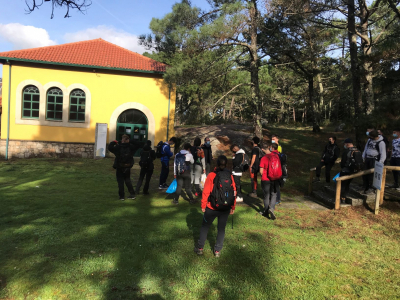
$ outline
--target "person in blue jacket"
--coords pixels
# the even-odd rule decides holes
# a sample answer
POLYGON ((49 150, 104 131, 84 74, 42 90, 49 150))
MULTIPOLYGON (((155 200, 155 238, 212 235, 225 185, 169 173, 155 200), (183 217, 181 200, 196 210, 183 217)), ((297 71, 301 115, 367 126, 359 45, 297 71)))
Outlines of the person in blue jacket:
POLYGON ((171 145, 175 145, 177 141, 176 137, 172 137, 169 141, 164 143, 161 150, 161 167, 162 165, 161 171, 159 185, 159 189, 166 189, 169 187, 166 182, 169 174, 169 161, 172 156, 173 156, 173 152, 171 150, 171 145))

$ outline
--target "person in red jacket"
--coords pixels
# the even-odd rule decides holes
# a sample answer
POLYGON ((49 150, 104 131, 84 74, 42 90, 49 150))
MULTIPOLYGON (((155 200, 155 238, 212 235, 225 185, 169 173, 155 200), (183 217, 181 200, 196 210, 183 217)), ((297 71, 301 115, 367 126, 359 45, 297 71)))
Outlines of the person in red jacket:
POLYGON ((277 167, 277 175, 282 176, 281 166, 279 158, 278 146, 276 143, 272 144, 269 142, 265 142, 262 147, 262 151, 266 154, 260 161, 260 172, 262 176, 261 180, 264 197, 264 211, 260 211, 260 214, 266 217, 270 216, 269 217, 273 220, 277 219, 274 212, 278 194, 280 189, 279 180, 281 178, 269 178, 270 170, 268 170, 274 166, 273 162, 275 162, 275 167, 277 167))
POLYGON ((195 253, 199 255, 203 255, 203 250, 209 229, 215 218, 218 218, 218 227, 217 240, 214 249, 214 255, 218 258, 223 247, 223 243, 225 234, 225 229, 229 215, 233 215, 235 210, 236 200, 236 188, 233 176, 231 175, 231 171, 226 169, 227 161, 226 156, 219 156, 217 162, 217 167, 214 171, 209 174, 206 180, 202 195, 201 207, 204 214, 202 226, 200 230, 200 237, 198 241, 198 245, 194 249, 195 253), (216 177, 218 172, 228 172, 231 179, 232 185, 231 185, 234 195, 234 201, 232 206, 227 210, 218 210, 212 206, 211 202, 209 201, 209 197, 213 190, 214 186, 214 180, 216 177))

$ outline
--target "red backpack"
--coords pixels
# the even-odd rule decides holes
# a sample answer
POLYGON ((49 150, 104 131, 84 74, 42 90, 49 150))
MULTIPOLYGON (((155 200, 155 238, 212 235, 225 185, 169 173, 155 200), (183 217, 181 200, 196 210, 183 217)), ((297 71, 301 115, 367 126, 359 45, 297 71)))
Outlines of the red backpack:
POLYGON ((272 152, 269 156, 268 158, 269 160, 267 176, 269 180, 273 181, 281 179, 282 175, 282 171, 280 159, 278 154, 274 152, 272 152))

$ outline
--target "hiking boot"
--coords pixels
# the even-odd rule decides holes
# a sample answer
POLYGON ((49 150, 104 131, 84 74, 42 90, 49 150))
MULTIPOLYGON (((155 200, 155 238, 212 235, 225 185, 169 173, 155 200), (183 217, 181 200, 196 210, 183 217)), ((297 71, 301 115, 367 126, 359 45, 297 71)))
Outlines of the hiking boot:
POLYGON ((221 256, 221 252, 219 251, 214 251, 214 254, 216 258, 219 258, 221 256))
POLYGON ((248 195, 253 198, 258 198, 258 196, 256 192, 253 192, 248 195))
POLYGON ((237 197, 236 200, 237 203, 243 202, 243 198, 241 197, 237 197))
POLYGON ((316 177, 313 181, 313 183, 321 182, 320 181, 320 177, 316 177))
POLYGON ((203 255, 203 248, 199 248, 195 247, 194 250, 195 253, 200 256, 201 255, 203 255))
POLYGON ((175 205, 178 205, 179 204, 178 199, 175 199, 171 202, 175 205))
POLYGON ((271 219, 274 220, 276 219, 276 217, 274 213, 274 212, 269 209, 268 208, 268 212, 269 214, 271 219))
POLYGON ((268 212, 263 211, 259 211, 259 214, 264 217, 269 218, 268 213, 268 212))
POLYGON ((133 200, 136 199, 136 196, 131 194, 127 199, 133 200))

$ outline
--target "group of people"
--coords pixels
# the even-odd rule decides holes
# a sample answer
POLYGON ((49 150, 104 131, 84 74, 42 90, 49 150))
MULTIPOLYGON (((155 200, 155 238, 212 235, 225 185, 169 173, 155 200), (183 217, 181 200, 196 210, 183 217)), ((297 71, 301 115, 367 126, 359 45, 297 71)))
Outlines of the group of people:
MULTIPOLYGON (((250 159, 240 145, 234 144, 230 148, 233 153, 232 169, 227 169, 228 159, 223 155, 218 157, 216 168, 211 172, 211 164, 213 157, 210 140, 207 136, 202 145, 200 138, 195 139, 193 145, 185 143, 182 149, 174 157, 174 177, 177 182, 177 186, 172 203, 177 205, 183 188, 189 198, 191 205, 196 203, 195 196, 201 196, 201 208, 204 214, 199 240, 194 250, 198 255, 202 255, 209 228, 215 219, 218 218, 218 226, 217 241, 214 248, 214 255, 219 258, 223 245, 226 223, 230 214, 234 214, 236 203, 244 201, 241 189, 241 176, 249 169, 251 179, 252 189, 250 196, 257 197, 257 176, 261 174, 261 184, 264 196, 264 208, 260 214, 273 220, 277 219, 274 212, 276 203, 280 200, 280 188, 283 184, 287 174, 286 165, 286 159, 282 160, 282 148, 279 144, 279 137, 275 134, 270 141, 261 143, 258 137, 253 137, 253 147, 250 159), (206 176, 203 190, 199 187, 202 174, 206 176), (194 187, 194 195, 191 191, 194 187)), ((170 147, 178 141, 174 136, 167 143, 160 142, 156 151, 151 148, 151 141, 147 141, 141 152, 139 164, 141 169, 135 191, 130 178, 130 171, 134 163, 133 157, 140 145, 130 142, 129 135, 123 135, 121 142, 115 141, 111 142, 108 148, 115 156, 114 167, 116 171, 120 200, 125 201, 124 184, 128 187, 129 194, 128 199, 135 199, 145 178, 145 184, 143 190, 143 194, 149 194, 149 185, 154 169, 154 161, 159 157, 161 162, 161 169, 159 189, 165 189, 169 187, 166 182, 169 174, 169 162, 173 155, 170 147)))
MULTIPOLYGON (((383 164, 387 163, 391 152, 390 165, 395 166, 400 166, 400 128, 395 129, 393 133, 392 150, 389 149, 389 142, 387 138, 383 136, 382 131, 370 128, 365 132, 368 138, 363 152, 356 148, 351 138, 344 139, 344 151, 342 155, 340 164, 341 168, 340 177, 354 174, 360 171, 374 168, 376 160, 383 164)), ((316 168, 316 182, 320 181, 321 170, 324 165, 325 167, 326 182, 329 183, 331 179, 331 170, 340 155, 340 148, 336 142, 336 137, 331 136, 328 143, 325 147, 319 164, 316 168)), ((363 175, 364 194, 373 193, 376 189, 372 186, 373 182, 373 174, 363 175)), ((341 191, 341 202, 345 203, 352 179, 341 181, 342 186, 341 191)), ((399 188, 399 177, 400 171, 393 171, 394 183, 390 188, 399 188)))

